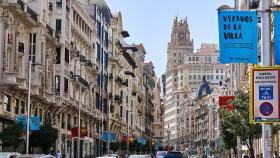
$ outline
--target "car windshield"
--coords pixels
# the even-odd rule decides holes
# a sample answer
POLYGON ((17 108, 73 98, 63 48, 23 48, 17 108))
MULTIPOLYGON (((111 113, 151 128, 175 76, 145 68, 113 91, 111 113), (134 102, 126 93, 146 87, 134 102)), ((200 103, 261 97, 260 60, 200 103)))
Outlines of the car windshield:
POLYGON ((166 152, 164 151, 160 151, 156 153, 156 156, 165 156, 166 154, 166 152))

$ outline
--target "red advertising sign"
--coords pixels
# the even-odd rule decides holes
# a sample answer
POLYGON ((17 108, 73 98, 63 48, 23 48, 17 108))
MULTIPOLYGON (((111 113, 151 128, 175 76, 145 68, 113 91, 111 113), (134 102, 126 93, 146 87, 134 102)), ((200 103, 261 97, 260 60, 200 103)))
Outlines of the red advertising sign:
MULTIPOLYGON (((80 137, 82 138, 86 136, 87 136, 87 129, 85 127, 81 127, 80 130, 80 137)), ((76 127, 72 128, 71 129, 71 137, 78 137, 78 128, 76 127)))
POLYGON ((219 96, 219 105, 220 107, 227 106, 228 111, 229 110, 233 110, 233 106, 228 103, 236 98, 233 96, 219 96))

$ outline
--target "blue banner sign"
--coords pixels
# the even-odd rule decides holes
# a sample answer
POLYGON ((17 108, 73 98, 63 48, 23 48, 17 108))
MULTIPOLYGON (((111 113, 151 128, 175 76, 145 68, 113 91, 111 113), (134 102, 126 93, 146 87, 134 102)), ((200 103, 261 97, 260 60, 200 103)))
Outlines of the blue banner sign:
POLYGON ((280 11, 274 11, 274 47, 275 65, 280 65, 280 11))
POLYGON ((24 129, 26 130, 27 123, 25 122, 27 122, 26 117, 25 115, 17 115, 16 118, 16 123, 18 124, 22 124, 24 129))
MULTIPOLYGON (((112 132, 111 132, 109 136, 110 141, 116 141, 116 134, 112 132)), ((104 141, 108 141, 108 136, 107 132, 103 132, 102 135, 102 140, 104 141)))
POLYGON ((219 29, 219 36, 220 58, 220 63, 249 63, 258 64, 258 25, 257 27, 258 20, 256 11, 218 11, 219 29))
POLYGON ((143 145, 146 145, 147 144, 147 140, 144 138, 138 138, 137 142, 138 140, 138 144, 139 143, 143 145))
POLYGON ((30 130, 40 130, 40 116, 31 116, 30 119, 30 130))

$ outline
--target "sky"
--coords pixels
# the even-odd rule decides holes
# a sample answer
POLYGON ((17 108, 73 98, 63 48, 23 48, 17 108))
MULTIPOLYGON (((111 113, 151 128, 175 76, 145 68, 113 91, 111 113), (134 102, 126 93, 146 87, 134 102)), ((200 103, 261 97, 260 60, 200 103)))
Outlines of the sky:
POLYGON ((180 19, 187 17, 189 26, 190 34, 191 37, 194 41, 195 50, 199 48, 202 43, 218 43, 218 22, 217 9, 220 5, 225 4, 233 6, 235 0, 106 0, 107 4, 112 12, 120 11, 122 15, 123 25, 123 29, 129 31, 130 37, 126 38, 125 42, 129 44, 136 43, 134 44, 143 43, 144 47, 147 52, 145 62, 151 61, 154 63, 156 74, 159 78, 165 71, 167 58, 167 44, 170 40, 171 36, 173 21, 176 16, 180 19))

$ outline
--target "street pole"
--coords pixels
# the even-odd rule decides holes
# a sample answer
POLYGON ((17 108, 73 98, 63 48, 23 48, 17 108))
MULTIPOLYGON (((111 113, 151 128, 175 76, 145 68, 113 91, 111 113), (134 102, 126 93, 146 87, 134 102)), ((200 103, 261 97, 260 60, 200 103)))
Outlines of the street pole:
POLYGON ((78 113, 78 154, 77 158, 80 158, 80 135, 81 121, 81 107, 79 106, 81 106, 80 102, 81 98, 81 87, 79 87, 79 98, 78 113))
MULTIPOLYGON (((236 91, 240 89, 240 63, 236 63, 235 66, 236 83, 236 91)), ((240 136, 237 136, 237 158, 241 158, 241 148, 242 148, 241 144, 241 140, 240 136)), ((235 0, 235 11, 238 11, 239 9, 239 0, 235 0)))
MULTIPOLYGON (((127 125, 127 155, 129 152, 129 121, 128 119, 127 125)), ((128 117, 129 119, 129 110, 128 112, 128 117)))
MULTIPOLYGON (((262 21, 261 33, 262 43, 261 62, 262 66, 270 66, 272 65, 271 58, 272 57, 271 52, 271 33, 270 14, 271 0, 262 0, 262 16, 261 23, 262 21)), ((262 143, 263 147, 262 149, 263 157, 266 158, 272 158, 272 124, 267 123, 263 123, 262 126, 262 143)))
POLYGON ((27 127, 26 140, 26 154, 29 154, 29 142, 30 128, 29 130, 30 122, 30 103, 31 87, 31 70, 32 60, 29 60, 29 65, 28 80, 28 96, 27 109, 28 107, 27 116, 27 125, 26 129, 27 127))

